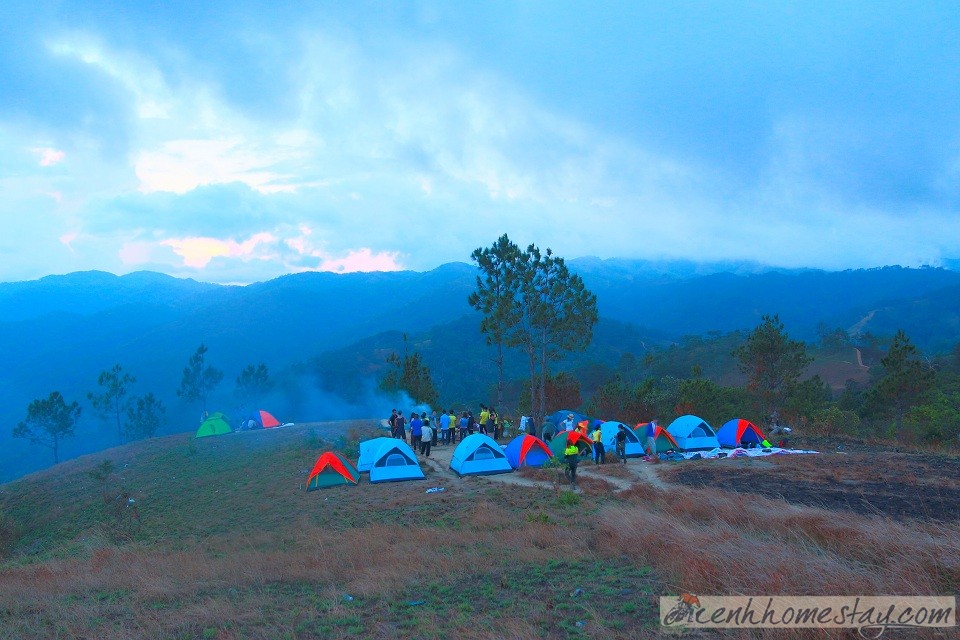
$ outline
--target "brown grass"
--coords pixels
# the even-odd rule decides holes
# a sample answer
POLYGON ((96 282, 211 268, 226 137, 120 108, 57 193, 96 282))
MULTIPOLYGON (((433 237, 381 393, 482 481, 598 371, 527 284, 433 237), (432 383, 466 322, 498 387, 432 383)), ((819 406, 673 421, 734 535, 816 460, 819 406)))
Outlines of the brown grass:
POLYGON ((610 540, 600 548, 635 549, 641 561, 650 563, 680 590, 708 594, 746 594, 843 595, 856 594, 925 595, 954 593, 960 581, 960 525, 903 524, 884 518, 793 507, 784 502, 708 489, 663 491, 638 489, 629 491, 630 506, 611 506, 603 512, 600 534, 610 540))

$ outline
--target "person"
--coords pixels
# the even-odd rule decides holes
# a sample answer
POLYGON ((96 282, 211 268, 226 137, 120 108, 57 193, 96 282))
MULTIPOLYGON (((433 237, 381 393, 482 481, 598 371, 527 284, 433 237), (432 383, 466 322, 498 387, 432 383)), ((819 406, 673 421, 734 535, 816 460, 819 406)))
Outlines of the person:
POLYGON ((476 422, 473 416, 472 412, 468 411, 467 426, 468 435, 473 435, 474 431, 476 427, 476 422))
POLYGON ((648 455, 656 461, 658 458, 655 440, 655 436, 657 425, 656 419, 652 419, 646 426, 645 431, 648 455))
POLYGON ((616 454, 619 460, 622 464, 626 464, 626 455, 625 451, 627 436, 626 427, 622 424, 620 424, 615 439, 616 454))
POLYGON ((451 421, 451 416, 444 410, 439 421, 440 432, 441 436, 441 443, 446 444, 448 439, 451 421))
MULTIPOLYGON (((438 431, 437 427, 439 422, 438 413, 434 410, 430 419, 429 417, 430 424, 432 425, 431 434, 431 445, 436 448, 437 445, 438 431)), ((424 418, 426 423, 427 418, 424 418)))
POLYGON ((601 464, 605 463, 605 449, 602 440, 602 431, 599 424, 597 424, 595 430, 591 436, 594 442, 594 460, 595 464, 601 464))
POLYGON ((431 446, 434 436, 434 430, 431 426, 430 418, 424 418, 421 432, 420 453, 426 457, 430 457, 431 446))
POLYGON ((566 474, 572 486, 576 488, 576 473, 579 456, 579 450, 576 444, 569 440, 568 439, 564 452, 565 460, 567 464, 566 474))
POLYGON ((456 431, 458 424, 458 420, 454 410, 452 407, 449 411, 449 426, 448 439, 447 443, 452 445, 455 441, 456 431))
POLYGON ((396 431, 393 436, 406 442, 406 420, 402 412, 399 412, 395 422, 396 427, 396 431))
POLYGON ((481 405, 481 409, 477 423, 477 428, 479 433, 483 434, 487 434, 487 427, 489 416, 489 410, 483 405, 481 405))
POLYGON ((411 448, 415 451, 417 451, 421 442, 423 422, 419 415, 415 412, 412 412, 411 416, 410 425, 411 441, 410 439, 411 448))
POLYGON ((541 428, 541 437, 544 441, 549 443, 552 439, 555 433, 553 423, 551 422, 546 422, 541 428))
POLYGON ((459 421, 459 438, 461 442, 467 437, 468 433, 469 425, 468 412, 464 411, 459 421))
POLYGON ((560 425, 560 429, 566 431, 572 431, 574 428, 574 417, 572 413, 567 415, 566 419, 562 421, 560 425))
POLYGON ((392 437, 396 437, 396 429, 397 409, 394 408, 388 420, 389 429, 392 437))
POLYGON ((499 431, 498 416, 494 407, 489 407, 488 414, 486 425, 487 425, 486 432, 495 440, 499 440, 499 431))

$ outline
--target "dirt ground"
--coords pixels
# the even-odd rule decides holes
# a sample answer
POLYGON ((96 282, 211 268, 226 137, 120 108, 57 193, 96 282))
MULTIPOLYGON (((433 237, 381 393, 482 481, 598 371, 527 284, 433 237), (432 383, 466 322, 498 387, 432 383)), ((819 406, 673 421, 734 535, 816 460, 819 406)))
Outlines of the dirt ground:
POLYGON ((888 452, 773 456, 759 459, 742 459, 690 461, 660 465, 658 470, 667 482, 696 487, 708 486, 744 493, 754 493, 798 504, 828 509, 852 511, 863 515, 882 514, 898 519, 925 519, 943 521, 960 521, 960 459, 942 456, 888 452))

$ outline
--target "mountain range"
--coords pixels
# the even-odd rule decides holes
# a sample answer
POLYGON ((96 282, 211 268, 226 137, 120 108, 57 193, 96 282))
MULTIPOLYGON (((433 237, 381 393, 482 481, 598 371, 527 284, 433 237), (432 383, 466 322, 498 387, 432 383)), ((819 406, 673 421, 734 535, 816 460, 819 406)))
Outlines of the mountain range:
MULTIPOLYGON (((47 451, 10 438, 13 425, 24 419, 28 402, 58 389, 68 401, 85 403, 86 393, 97 390, 96 375, 118 363, 138 379, 131 393, 154 392, 168 406, 168 432, 193 430, 201 407, 183 404, 175 395, 185 363, 202 342, 209 348, 208 362, 226 374, 211 403, 230 411, 239 403, 231 394, 236 377, 246 364, 266 363, 278 385, 271 409, 287 421, 379 416, 387 406, 374 385, 389 352, 413 347, 422 353, 445 401, 481 402, 495 376, 476 313, 465 301, 475 285, 476 269, 470 264, 451 263, 428 272, 351 273, 302 273, 244 286, 216 285, 147 272, 118 276, 101 272, 82 272, 0 285, 0 419, 6 427, 0 430, 0 481, 49 464, 47 451)), ((813 341, 822 327, 890 335, 901 327, 927 352, 946 351, 960 340, 960 273, 946 269, 889 267, 837 272, 814 270, 776 270, 750 263, 710 264, 583 258, 568 262, 597 296, 601 319, 589 350, 560 366, 595 362, 614 367, 619 356, 673 343, 683 336, 751 329, 766 314, 779 314, 792 337, 813 341)), ((76 437, 65 442, 64 454, 69 457, 115 444, 116 433, 85 407, 76 437)), ((522 361, 512 356, 509 370, 523 376, 522 361)))

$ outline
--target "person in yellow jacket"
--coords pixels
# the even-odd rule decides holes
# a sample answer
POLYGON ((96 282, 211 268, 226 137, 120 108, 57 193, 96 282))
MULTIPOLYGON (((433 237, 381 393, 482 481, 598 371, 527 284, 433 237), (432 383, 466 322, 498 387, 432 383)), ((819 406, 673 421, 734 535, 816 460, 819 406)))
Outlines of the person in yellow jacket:
POLYGON ((590 436, 594 443, 593 451, 595 464, 601 464, 605 463, 605 448, 602 439, 602 432, 598 424, 590 436))
POLYGON ((579 456, 579 450, 576 445, 568 440, 567 446, 565 447, 564 452, 565 459, 567 466, 566 474, 569 479, 572 486, 576 488, 576 473, 579 456))
POLYGON ((485 405, 481 405, 481 411, 479 416, 478 425, 478 429, 479 433, 483 434, 487 434, 487 422, 490 415, 489 411, 485 405))

